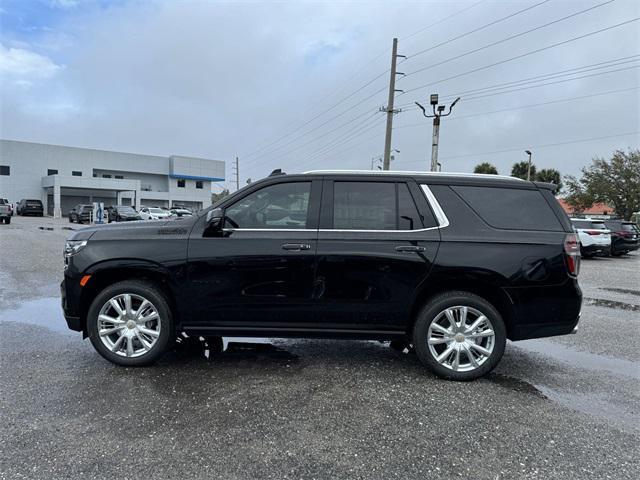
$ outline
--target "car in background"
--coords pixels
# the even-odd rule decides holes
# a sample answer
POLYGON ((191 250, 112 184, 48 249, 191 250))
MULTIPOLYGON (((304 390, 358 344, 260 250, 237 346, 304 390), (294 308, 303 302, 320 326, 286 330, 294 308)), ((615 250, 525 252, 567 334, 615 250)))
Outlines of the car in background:
POLYGON ((580 247, 581 256, 585 258, 596 256, 609 256, 611 251, 611 232, 602 220, 589 219, 571 218, 571 222, 578 235, 580 247))
POLYGON ((35 199, 21 199, 17 206, 16 210, 16 214, 25 216, 28 215, 34 215, 42 217, 44 213, 43 205, 41 200, 35 199))
POLYGON ((146 220, 157 220, 168 219, 171 215, 170 211, 157 207, 143 207, 140 211, 140 215, 141 219, 146 220))
POLYGON ((185 208, 174 208, 170 210, 171 215, 174 217, 189 217, 193 215, 193 213, 189 210, 185 208))
POLYGON ((76 223, 80 224, 85 223, 90 223, 92 219, 93 213, 93 205, 81 204, 77 204, 69 213, 68 219, 70 223, 76 223))
POLYGON ((5 205, 9 205, 8 206, 10 210, 10 215, 13 216, 14 212, 14 206, 12 203, 11 204, 7 198, 2 198, 1 200, 3 200, 5 205))
POLYGON ((11 206, 7 200, 3 198, 0 198, 0 223, 10 224, 12 215, 12 210, 11 206))
POLYGON ((611 230, 611 256, 620 256, 636 250, 640 247, 640 230, 634 222, 618 220, 605 220, 606 227, 611 230))
POLYGON ((109 223, 113 222, 134 221, 140 220, 142 219, 140 215, 133 207, 129 206, 116 206, 114 207, 109 207, 108 221, 109 223))

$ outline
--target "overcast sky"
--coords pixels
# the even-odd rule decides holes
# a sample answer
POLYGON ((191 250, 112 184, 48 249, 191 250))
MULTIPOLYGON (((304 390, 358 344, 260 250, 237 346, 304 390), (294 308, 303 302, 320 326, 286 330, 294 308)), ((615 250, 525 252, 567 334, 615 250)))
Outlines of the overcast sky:
POLYGON ((614 149, 638 148, 640 140, 640 20, 590 35, 586 35, 640 17, 640 2, 633 0, 606 0, 447 1, 273 2, 50 0, 1 0, 0 5, 1 138, 161 155, 179 154, 227 160, 227 179, 232 177, 231 163, 236 154, 240 156, 241 183, 267 175, 275 167, 291 173, 322 168, 371 168, 372 158, 382 155, 384 142, 384 114, 378 110, 386 104, 392 37, 399 37, 399 71, 408 75, 398 76, 396 105, 404 109, 394 117, 394 169, 421 170, 429 168, 431 125, 412 104, 416 100, 428 103, 429 94, 437 92, 444 102, 461 95, 452 115, 442 121, 440 156, 444 171, 471 171, 476 163, 489 160, 507 175, 513 163, 525 159, 524 149, 531 149, 537 168, 555 168, 574 175, 594 156, 609 156, 614 149))

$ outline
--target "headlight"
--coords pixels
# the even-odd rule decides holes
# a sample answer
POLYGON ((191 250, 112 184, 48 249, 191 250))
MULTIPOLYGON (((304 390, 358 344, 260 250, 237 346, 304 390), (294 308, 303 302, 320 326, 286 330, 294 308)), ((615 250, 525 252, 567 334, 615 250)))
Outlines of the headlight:
POLYGON ((64 257, 70 257, 76 254, 87 245, 87 240, 67 240, 65 244, 64 253, 64 257))

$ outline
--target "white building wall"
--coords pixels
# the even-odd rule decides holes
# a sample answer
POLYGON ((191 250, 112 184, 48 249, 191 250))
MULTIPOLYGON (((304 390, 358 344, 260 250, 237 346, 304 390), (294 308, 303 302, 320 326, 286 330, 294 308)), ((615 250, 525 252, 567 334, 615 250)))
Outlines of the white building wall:
MULTIPOLYGON (((56 169, 61 177, 71 177, 73 171, 82 172, 82 179, 92 179, 95 172, 97 180, 104 174, 123 176, 125 180, 138 180, 143 188, 149 187, 151 191, 147 196, 153 200, 187 204, 195 202, 207 208, 211 202, 211 179, 225 179, 225 165, 223 161, 181 156, 165 157, 108 151, 6 140, 0 140, 0 165, 10 166, 10 176, 0 176, 0 196, 14 203, 23 198, 34 198, 47 201, 47 193, 42 184, 42 178, 46 176, 49 169, 56 169), (196 180, 192 178, 185 178, 185 188, 178 188, 176 175, 202 178, 203 189, 196 189, 196 180)), ((111 198, 113 194, 103 191, 95 195, 111 198)), ((144 191, 140 195, 145 198, 144 191)))

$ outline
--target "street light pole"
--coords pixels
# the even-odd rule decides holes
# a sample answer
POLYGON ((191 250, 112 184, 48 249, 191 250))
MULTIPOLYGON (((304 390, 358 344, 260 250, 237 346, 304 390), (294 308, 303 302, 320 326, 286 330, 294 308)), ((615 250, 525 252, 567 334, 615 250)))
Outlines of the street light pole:
POLYGON ((530 181, 531 168, 532 162, 532 152, 529 150, 525 150, 525 153, 528 154, 528 165, 527 176, 527 180, 530 181))
POLYGON ((440 164, 438 160, 439 133, 440 129, 440 118, 451 114, 453 108, 460 99, 460 97, 456 98, 449 108, 448 112, 444 113, 446 106, 444 105, 438 105, 438 94, 432 94, 430 98, 430 104, 432 105, 433 113, 432 115, 427 114, 425 108, 420 103, 415 102, 418 107, 422 110, 424 117, 429 118, 433 118, 432 151, 431 156, 431 164, 430 171, 434 172, 439 171, 440 164))

